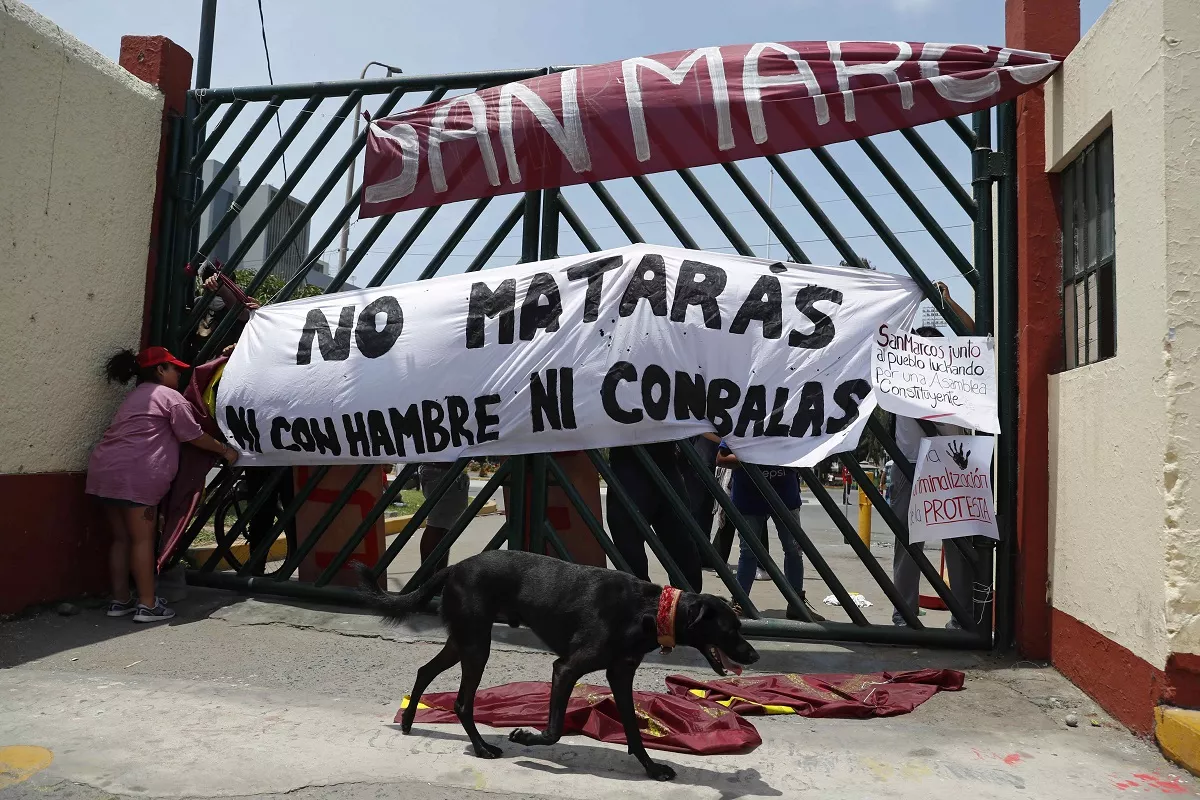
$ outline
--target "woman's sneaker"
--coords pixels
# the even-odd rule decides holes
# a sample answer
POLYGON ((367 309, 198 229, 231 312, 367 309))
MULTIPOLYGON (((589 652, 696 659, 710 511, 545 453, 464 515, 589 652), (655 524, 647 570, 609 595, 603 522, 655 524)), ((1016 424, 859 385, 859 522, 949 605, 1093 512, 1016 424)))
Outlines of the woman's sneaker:
POLYGON ((107 617, 121 617, 136 613, 138 604, 136 597, 132 595, 127 601, 121 602, 114 600, 110 602, 107 612, 107 617))
POLYGON ((175 616, 175 612, 167 607, 164 599, 160 597, 156 599, 155 607, 151 608, 139 603, 133 618, 133 622, 144 623, 148 623, 169 620, 175 616))

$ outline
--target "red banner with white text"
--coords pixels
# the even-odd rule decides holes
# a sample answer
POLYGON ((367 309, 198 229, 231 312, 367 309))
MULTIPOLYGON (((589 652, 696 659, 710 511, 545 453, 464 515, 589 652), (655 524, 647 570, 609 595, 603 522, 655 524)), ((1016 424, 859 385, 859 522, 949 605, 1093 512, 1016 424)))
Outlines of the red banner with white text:
POLYGON ((873 42, 767 42, 745 45, 700 48, 573 69, 468 93, 373 121, 369 126, 361 216, 367 217, 465 200, 728 162, 830 144, 950 118, 1004 103, 1048 78, 1061 61, 1060 57, 1005 48, 939 43, 873 42))

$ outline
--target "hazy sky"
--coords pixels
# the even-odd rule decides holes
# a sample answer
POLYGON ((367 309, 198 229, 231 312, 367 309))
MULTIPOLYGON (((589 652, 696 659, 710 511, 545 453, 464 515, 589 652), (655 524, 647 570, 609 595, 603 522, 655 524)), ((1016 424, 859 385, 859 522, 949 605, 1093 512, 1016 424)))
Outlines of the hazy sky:
MULTIPOLYGON (((410 74, 591 63, 708 45, 771 40, 898 40, 1004 44, 1003 0, 756 0, 752 2, 609 0, 604 2, 460 0, 450 3, 367 0, 335 3, 317 0, 262 0, 275 82, 284 83, 355 78, 371 59, 393 64, 410 74)), ((196 53, 201 0, 25 0, 70 33, 115 60, 124 34, 162 34, 196 53)), ((931 277, 948 280, 956 297, 969 306, 970 290, 955 268, 852 142, 831 150, 931 277)), ((213 64, 213 86, 242 86, 268 83, 257 6, 254 0, 219 0, 213 64)), ((895 259, 808 152, 785 157, 858 253, 887 271, 900 271, 895 259)), ((971 251, 970 220, 901 138, 883 136, 878 144, 969 258, 971 251)), ((759 255, 767 255, 767 229, 720 168, 703 168, 696 173, 759 255)), ((654 177, 654 181, 702 247, 730 251, 728 243, 676 175, 654 177)), ((771 204, 813 261, 836 264, 840 257, 777 179, 771 204)), ((446 207, 389 279, 408 280, 418 273, 466 208, 446 207)), ((639 191, 622 180, 611 190, 648 240, 672 245, 678 242, 639 191)), ((462 270, 516 200, 513 196, 495 199, 447 264, 446 271, 462 270)), ((564 191, 603 247, 627 243, 586 186, 564 191)), ((969 186, 969 153, 942 122, 921 130, 958 178, 969 186)), ((416 214, 399 215, 365 260, 353 280, 364 284, 416 214)), ((349 125, 333 140, 339 146, 321 157, 294 194, 306 201, 322 182, 350 139, 349 125)), ((287 154, 293 166, 337 104, 328 100, 287 154)), ((310 239, 313 245, 343 202, 340 184, 314 217, 310 239)), ((271 125, 242 162, 242 177, 248 177, 274 142, 276 131, 271 125)), ((249 106, 214 154, 226 155, 258 111, 249 106)), ((766 163, 750 162, 743 167, 765 198, 771 191, 766 163)), ((1081 0, 1083 29, 1090 27, 1108 5, 1108 0, 1081 0)), ((515 262, 520 245, 514 237, 503 245, 489 266, 515 262)), ((564 224, 561 253, 583 252, 564 224)), ((285 127, 302 102, 285 105, 281 115, 285 127)), ((268 180, 277 185, 285 179, 278 165, 268 180)), ((352 228, 352 245, 369 225, 364 223, 352 228)), ((783 249, 775 242, 770 255, 784 258, 783 249)), ((325 252, 323 259, 336 263, 337 252, 325 252)))

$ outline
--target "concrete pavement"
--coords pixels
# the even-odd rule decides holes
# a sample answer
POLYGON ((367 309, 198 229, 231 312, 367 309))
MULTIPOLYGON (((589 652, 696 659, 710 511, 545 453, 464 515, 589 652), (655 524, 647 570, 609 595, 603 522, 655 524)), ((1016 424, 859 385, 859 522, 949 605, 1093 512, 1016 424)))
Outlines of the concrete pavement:
MULTIPOLYGON (((853 646, 761 643, 761 671, 853 672, 933 666, 961 668, 969 673, 965 692, 938 695, 908 716, 867 721, 754 718, 765 744, 749 754, 715 757, 656 754, 678 770, 674 784, 651 783, 624 749, 573 736, 550 748, 524 748, 508 742, 504 732, 484 728, 485 738, 505 748, 504 758, 487 762, 474 758, 458 725, 421 725, 407 738, 390 724, 401 697, 410 689, 416 668, 438 650, 441 633, 436 619, 420 616, 401 629, 383 627, 371 616, 315 606, 295 606, 194 589, 173 624, 151 627, 106 618, 98 608, 67 618, 49 612, 0 625, 0 777, 6 745, 42 747, 52 755, 49 765, 0 791, 2 800, 36 798, 185 797, 484 798, 504 796, 571 798, 720 798, 763 797, 880 798, 1106 798, 1195 792, 1194 786, 1151 747, 1113 724, 1056 672, 1027 663, 1013 665, 980 654, 853 646), (1079 728, 1065 727, 1068 712, 1082 717, 1079 728)), ((499 628, 484 685, 549 678, 552 658, 536 648, 527 631, 499 628)), ((667 657, 652 656, 638 674, 638 688, 659 689, 672 671, 705 675, 699 655, 678 651, 667 657)), ((456 688, 457 669, 430 687, 436 691, 456 688)))

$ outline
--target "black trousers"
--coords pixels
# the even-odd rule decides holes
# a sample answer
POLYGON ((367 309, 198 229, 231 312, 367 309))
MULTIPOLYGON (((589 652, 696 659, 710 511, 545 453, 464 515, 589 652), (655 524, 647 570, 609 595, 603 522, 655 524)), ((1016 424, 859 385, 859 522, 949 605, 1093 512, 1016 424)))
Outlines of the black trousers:
MULTIPOLYGON (((694 591, 700 591, 702 584, 701 560, 696 544, 685 528, 686 521, 680 517, 643 468, 629 448, 614 448, 610 453, 610 462, 616 477, 638 511, 645 519, 694 591)), ((649 581, 646 544, 631 515, 610 486, 606 503, 608 526, 616 546, 636 577, 649 581)), ((677 463, 672 459, 656 458, 655 462, 676 494, 686 505, 688 494, 677 463)))
MULTIPOLYGON (((294 499, 293 479, 289 469, 287 474, 282 477, 247 525, 246 537, 252 553, 270 533, 278 518, 278 514, 294 499)), ((265 467, 247 467, 244 471, 244 479, 247 486, 249 502, 253 502, 256 496, 264 491, 273 468, 265 467)), ((284 529, 290 541, 295 541, 295 518, 287 523, 284 529)))

